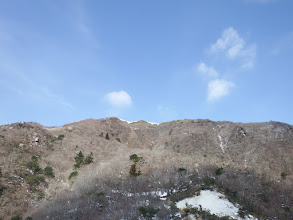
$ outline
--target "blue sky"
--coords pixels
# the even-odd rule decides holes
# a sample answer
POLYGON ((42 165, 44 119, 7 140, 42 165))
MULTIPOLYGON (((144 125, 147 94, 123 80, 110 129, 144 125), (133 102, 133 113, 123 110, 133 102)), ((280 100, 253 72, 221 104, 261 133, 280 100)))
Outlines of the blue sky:
POLYGON ((35 121, 47 126, 60 125, 89 118, 101 118, 116 116, 129 121, 143 120, 158 122, 189 118, 197 118, 243 122, 280 121, 293 124, 292 84, 293 80, 293 0, 287 0, 186 0, 182 1, 174 0, 46 0, 9 1, 0 0, 0 124, 24 121, 35 121))

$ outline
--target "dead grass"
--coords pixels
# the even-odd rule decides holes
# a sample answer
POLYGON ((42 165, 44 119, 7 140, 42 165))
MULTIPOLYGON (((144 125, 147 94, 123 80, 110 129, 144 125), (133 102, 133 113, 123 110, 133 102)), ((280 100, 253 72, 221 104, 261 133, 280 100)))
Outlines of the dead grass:
MULTIPOLYGON (((213 122, 206 120, 192 120, 176 121, 154 125, 143 122, 128 124, 116 118, 96 120, 92 119, 70 124, 56 128, 44 128, 40 125, 35 123, 17 124, 0 127, 0 163, 3 173, 15 173, 24 169, 23 162, 30 160, 31 156, 35 155, 39 157, 39 164, 43 168, 49 165, 53 168, 56 177, 48 180, 47 186, 41 184, 40 189, 45 192, 45 199, 52 199, 67 192, 76 194, 83 187, 94 188, 99 180, 110 181, 116 180, 122 182, 129 179, 129 170, 132 163, 128 158, 132 153, 144 158, 145 162, 136 164, 142 174, 141 179, 148 177, 153 180, 158 179, 166 183, 170 180, 170 175, 180 168, 184 168, 189 172, 199 173, 202 167, 210 166, 236 170, 240 172, 251 170, 261 177, 265 176, 269 180, 275 182, 280 181, 287 186, 292 188, 293 182, 292 174, 293 162, 293 151, 292 147, 293 137, 292 126, 288 125, 271 123, 235 124, 228 122, 213 122), (78 170, 79 175, 71 181, 67 180, 69 175, 73 171, 74 157, 81 149, 86 156, 92 151, 94 163, 82 167, 78 170), (218 135, 227 139, 227 147, 224 154, 221 150, 218 135), (246 133, 246 137, 239 137, 237 130, 240 126, 246 133), (287 172, 286 180, 281 179, 280 173, 287 172), (61 134, 65 135, 61 141, 56 138, 61 134), (35 143, 35 137, 39 137, 39 142, 35 143), (109 140, 104 137, 108 132, 109 140), (117 139, 121 139, 121 144, 117 139)), ((26 211, 34 206, 28 207, 29 203, 41 205, 36 200, 33 192, 27 192, 27 184, 9 184, 10 178, 2 177, 1 181, 10 188, 0 197, 1 206, 0 211, 10 216, 21 211, 26 211), (15 193, 20 194, 19 198, 13 200, 15 193)), ((148 182, 153 186, 161 187, 159 184, 148 182)))

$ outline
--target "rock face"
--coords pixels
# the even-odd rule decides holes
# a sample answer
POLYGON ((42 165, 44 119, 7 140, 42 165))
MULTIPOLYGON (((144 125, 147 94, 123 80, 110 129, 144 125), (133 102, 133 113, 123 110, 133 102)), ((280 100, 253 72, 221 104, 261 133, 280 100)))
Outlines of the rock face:
POLYGON ((129 156, 134 153, 143 157, 146 162, 140 169, 143 174, 151 173, 158 169, 167 170, 171 167, 188 169, 197 172, 202 166, 211 166, 227 168, 241 171, 252 171, 261 177, 265 177, 272 181, 282 181, 281 173, 286 173, 286 184, 292 185, 293 181, 293 129, 291 125, 278 122, 252 123, 246 123, 216 122, 208 120, 182 120, 163 123, 157 125, 142 121, 129 123, 116 118, 107 118, 98 120, 90 119, 65 125, 61 127, 52 127, 48 128, 36 123, 20 123, 0 126, 0 164, 2 176, 0 184, 3 188, 0 199, 0 214, 10 216, 28 210, 33 206, 38 203, 35 192, 31 190, 24 179, 12 177, 19 176, 26 169, 24 165, 34 155, 38 157, 40 165, 43 168, 49 165, 54 169, 55 179, 46 178, 46 184, 40 188, 46 198, 54 198, 62 192, 73 189, 79 178, 89 175, 93 178, 109 178, 120 175, 128 176, 130 167, 129 156), (74 184, 68 180, 69 174, 73 171, 74 157, 81 150, 87 155, 93 152, 94 163, 84 168, 74 184))

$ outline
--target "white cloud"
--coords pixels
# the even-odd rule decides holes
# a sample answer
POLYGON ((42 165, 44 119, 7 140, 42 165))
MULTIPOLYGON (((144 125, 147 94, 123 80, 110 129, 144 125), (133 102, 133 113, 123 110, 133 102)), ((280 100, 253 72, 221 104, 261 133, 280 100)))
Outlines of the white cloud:
POLYGON ((218 100, 224 96, 228 95, 230 92, 230 90, 233 86, 234 88, 234 83, 221 79, 217 79, 209 82, 208 87, 208 96, 207 100, 210 101, 214 101, 218 100))
POLYGON ((241 67, 245 69, 251 68, 253 67, 256 54, 256 49, 255 45, 246 45, 246 44, 245 40, 241 37, 235 29, 231 27, 229 27, 222 32, 222 35, 215 43, 211 45, 210 50, 211 53, 224 53, 224 54, 227 58, 231 60, 235 60, 237 59, 241 61, 241 67))
POLYGON ((132 102, 131 96, 125 91, 117 91, 119 92, 113 91, 115 92, 108 93, 105 97, 108 103, 115 107, 124 107, 131 106, 132 102))
POLYGON ((234 86, 234 83, 227 81, 223 79, 217 79, 217 78, 219 75, 219 73, 212 67, 207 66, 205 63, 202 62, 198 64, 197 68, 198 72, 202 73, 210 77, 214 78, 214 79, 209 81, 208 86, 208 95, 207 100, 209 101, 213 101, 218 100, 224 96, 229 94, 230 93, 230 89, 234 86))
POLYGON ((255 59, 256 55, 256 46, 253 44, 248 44, 244 38, 240 36, 237 30, 232 27, 227 27, 229 28, 224 29, 221 35, 214 44, 210 45, 208 52, 208 59, 218 66, 208 66, 205 62, 201 62, 193 69, 200 73, 202 77, 209 77, 209 81, 207 87, 208 94, 207 95, 207 101, 210 102, 218 100, 227 95, 230 94, 231 90, 235 85, 232 81, 225 80, 225 76, 231 75, 232 72, 237 72, 250 69, 254 66, 255 59), (217 71, 219 66, 224 70, 224 72, 220 71, 221 72, 217 71))
POLYGON ((197 67, 197 71, 208 76, 209 77, 217 77, 219 75, 217 71, 212 67, 207 66, 205 63, 201 62, 202 63, 199 63, 197 67))
POLYGON ((226 52, 226 56, 229 58, 234 59, 237 55, 238 57, 239 53, 244 46, 245 42, 238 34, 238 33, 235 29, 230 27, 230 28, 225 29, 222 34, 221 38, 218 39, 215 44, 211 45, 211 49, 210 47, 211 52, 217 52, 222 51, 226 52))

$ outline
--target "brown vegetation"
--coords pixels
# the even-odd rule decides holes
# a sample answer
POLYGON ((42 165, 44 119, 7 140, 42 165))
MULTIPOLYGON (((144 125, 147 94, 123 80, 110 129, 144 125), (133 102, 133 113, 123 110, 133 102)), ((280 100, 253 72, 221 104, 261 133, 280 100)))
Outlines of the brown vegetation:
MULTIPOLYGON (((58 219, 118 219, 122 217, 129 219, 141 216, 140 207, 153 207, 159 219, 169 219, 176 211, 171 204, 184 194, 171 192, 175 189, 189 189, 185 193, 192 192, 199 187, 215 187, 221 190, 231 199, 243 206, 243 212, 247 211, 263 218, 291 219, 292 215, 292 208, 293 129, 291 125, 275 122, 246 124, 225 122, 215 122, 207 120, 182 120, 153 125, 143 121, 129 124, 116 118, 97 120, 91 119, 54 128, 47 128, 35 123, 18 123, 0 127, 0 181, 0 217, 7 219, 17 215, 34 217, 34 219, 44 219, 48 216, 58 219), (75 158, 81 152, 88 154, 88 160, 84 157, 78 168, 78 176, 69 180, 68 178, 73 171, 73 165, 78 163, 75 158), (150 193, 156 191, 167 191, 171 198, 164 201, 150 193), (144 159, 140 162, 130 159, 133 154, 144 159), (35 171, 40 169, 46 171, 45 175, 35 171), (135 175, 131 176, 129 172, 134 170, 133 165, 135 165, 135 175), (37 158, 37 168, 32 156, 37 158), (36 170, 27 169, 27 164, 36 170), (52 176, 46 175, 52 171, 52 176), (34 187, 31 189, 31 180, 34 187)), ((147 208, 141 210, 152 210, 147 208)))

